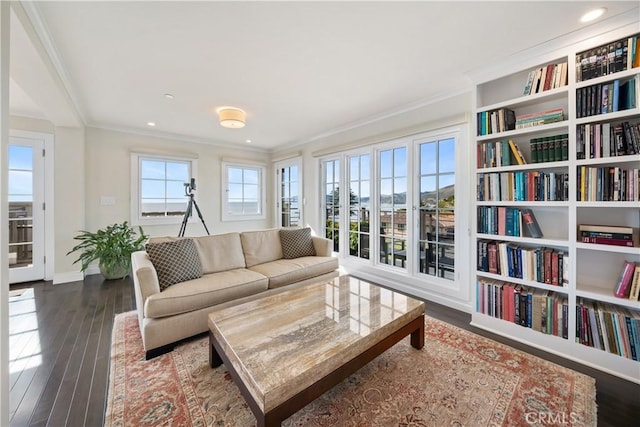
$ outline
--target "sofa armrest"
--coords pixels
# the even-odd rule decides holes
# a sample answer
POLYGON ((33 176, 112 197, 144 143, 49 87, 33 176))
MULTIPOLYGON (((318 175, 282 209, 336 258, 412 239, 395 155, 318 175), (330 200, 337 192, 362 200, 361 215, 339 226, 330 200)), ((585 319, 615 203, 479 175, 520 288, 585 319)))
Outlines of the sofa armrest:
POLYGON ((333 241, 329 239, 323 237, 317 236, 312 236, 313 245, 317 256, 332 256, 333 241))
POLYGON ((144 317, 144 306, 147 299, 151 296, 160 292, 160 288, 157 273, 146 251, 138 251, 131 254, 132 275, 134 282, 134 286, 136 301, 136 306, 140 324, 141 324, 144 317))

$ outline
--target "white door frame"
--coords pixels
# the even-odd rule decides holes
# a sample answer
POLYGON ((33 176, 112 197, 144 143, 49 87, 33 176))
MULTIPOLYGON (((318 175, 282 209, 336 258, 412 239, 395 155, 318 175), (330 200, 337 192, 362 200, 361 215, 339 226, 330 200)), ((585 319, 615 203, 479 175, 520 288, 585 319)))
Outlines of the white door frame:
POLYGON ((53 280, 54 272, 54 255, 55 251, 54 236, 54 141, 54 135, 49 133, 44 133, 10 129, 9 133, 10 139, 10 144, 12 138, 20 138, 41 141, 45 151, 43 176, 44 182, 44 192, 43 199, 46 207, 44 211, 43 220, 43 250, 46 261, 44 265, 44 280, 53 280))

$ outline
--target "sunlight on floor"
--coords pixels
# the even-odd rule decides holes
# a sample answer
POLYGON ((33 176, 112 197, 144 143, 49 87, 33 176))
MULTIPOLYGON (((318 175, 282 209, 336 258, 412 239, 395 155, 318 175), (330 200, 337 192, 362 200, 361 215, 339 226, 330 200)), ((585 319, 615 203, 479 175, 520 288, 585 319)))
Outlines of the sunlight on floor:
POLYGON ((34 295, 33 289, 29 288, 20 293, 11 291, 15 294, 9 298, 9 347, 10 351, 9 366, 9 371, 11 375, 17 374, 27 369, 34 368, 42 364, 41 346, 38 325, 34 295))

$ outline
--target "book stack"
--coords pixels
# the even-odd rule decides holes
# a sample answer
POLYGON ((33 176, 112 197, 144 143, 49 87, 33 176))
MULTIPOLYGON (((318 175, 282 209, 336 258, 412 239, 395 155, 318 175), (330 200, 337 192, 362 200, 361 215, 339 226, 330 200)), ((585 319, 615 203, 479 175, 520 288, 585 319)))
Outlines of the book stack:
POLYGON ((577 201, 640 201, 640 168, 602 167, 593 167, 581 166, 577 168, 577 201))
POLYGON ((617 79, 611 82, 593 85, 577 89, 576 94, 576 112, 577 118, 609 113, 636 108, 640 103, 640 92, 637 87, 640 86, 640 74, 635 76, 623 82, 617 79))
POLYGON ((628 261, 625 261, 614 290, 614 295, 619 298, 626 298, 638 302, 640 290, 640 264, 628 261))
POLYGON ((511 148, 507 139, 502 141, 491 141, 482 143, 477 145, 477 168, 486 168, 508 166, 512 164, 515 159, 511 153, 511 148))
POLYGON ((568 64, 566 62, 551 64, 533 70, 529 72, 526 83, 524 88, 523 95, 530 95, 557 88, 562 87, 567 85, 567 72, 568 64))
POLYGON ((566 296, 546 290, 531 288, 498 280, 479 278, 476 285, 477 290, 476 311, 487 315, 514 323, 547 334, 564 338, 568 338, 568 302, 566 296))
POLYGON ((640 66, 640 43, 638 42, 639 34, 630 37, 618 40, 608 44, 591 49, 587 51, 581 52, 576 55, 576 78, 578 82, 595 78, 622 71, 640 66))
POLYGON ((639 360, 640 342, 640 313, 620 307, 579 298, 579 305, 576 305, 576 342, 633 360, 639 360))
POLYGON ((531 159, 531 163, 537 163, 559 161, 563 161, 568 160, 568 134, 560 134, 552 136, 536 138, 532 138, 530 141, 531 159))
POLYGON ((485 111, 477 113, 477 132, 478 136, 488 135, 515 129, 515 111, 505 108, 501 108, 501 109, 489 111, 485 111))
POLYGON ((488 173, 478 174, 477 196, 479 201, 568 201, 568 187, 569 177, 567 173, 530 171, 488 173))
POLYGON ((635 124, 626 121, 615 123, 589 123, 577 126, 576 141, 576 151, 577 159, 583 159, 612 157, 637 154, 640 154, 640 123, 635 124))
POLYGON ((545 247, 530 248, 517 245, 513 243, 484 240, 478 240, 478 270, 484 272, 556 286, 568 286, 568 280, 569 256, 567 252, 545 247))
POLYGON ((631 227, 619 226, 593 225, 581 224, 580 223, 578 232, 580 240, 585 243, 590 243, 620 246, 632 247, 636 246, 636 234, 635 229, 631 227))
POLYGON ((539 225, 532 211, 527 208, 521 209, 508 207, 488 206, 479 206, 477 219, 478 221, 478 233, 508 236, 522 237, 526 235, 535 238, 541 238, 543 235, 539 225))
POLYGON ((533 113, 516 116, 515 121, 515 129, 520 129, 557 122, 564 120, 564 111, 562 107, 552 109, 533 113))

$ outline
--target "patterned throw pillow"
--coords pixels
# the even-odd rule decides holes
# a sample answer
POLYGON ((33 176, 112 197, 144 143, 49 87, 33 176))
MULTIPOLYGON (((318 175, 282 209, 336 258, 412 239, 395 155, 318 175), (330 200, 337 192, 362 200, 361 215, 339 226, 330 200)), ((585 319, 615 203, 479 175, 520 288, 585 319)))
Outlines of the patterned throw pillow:
POLYGON ((194 241, 191 239, 181 239, 177 240, 156 243, 147 243, 146 249, 151 261, 157 272, 161 292, 173 284, 201 277, 202 275, 202 267, 194 241))
POLYGON ((313 244, 310 228, 303 228, 301 229, 282 229, 279 231, 283 255, 283 258, 290 259, 308 256, 315 256, 316 254, 313 244))

